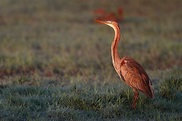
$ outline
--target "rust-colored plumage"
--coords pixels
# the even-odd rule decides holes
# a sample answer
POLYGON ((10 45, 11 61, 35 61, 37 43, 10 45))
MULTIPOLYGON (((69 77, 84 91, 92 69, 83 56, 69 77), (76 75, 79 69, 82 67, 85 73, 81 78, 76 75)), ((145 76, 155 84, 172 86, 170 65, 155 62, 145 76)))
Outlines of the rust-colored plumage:
POLYGON ((143 92, 146 96, 150 98, 154 98, 154 94, 153 92, 152 85, 151 81, 149 77, 141 65, 135 60, 133 58, 127 57, 120 58, 119 56, 118 49, 118 45, 120 38, 120 29, 118 23, 117 23, 114 21, 108 21, 96 20, 96 22, 97 22, 108 25, 114 29, 115 34, 114 39, 111 46, 111 50, 112 62, 114 67, 120 78, 122 78, 124 82, 132 88, 134 92, 134 95, 132 107, 135 108, 136 108, 136 103, 138 99, 139 94, 138 91, 139 91, 143 92))

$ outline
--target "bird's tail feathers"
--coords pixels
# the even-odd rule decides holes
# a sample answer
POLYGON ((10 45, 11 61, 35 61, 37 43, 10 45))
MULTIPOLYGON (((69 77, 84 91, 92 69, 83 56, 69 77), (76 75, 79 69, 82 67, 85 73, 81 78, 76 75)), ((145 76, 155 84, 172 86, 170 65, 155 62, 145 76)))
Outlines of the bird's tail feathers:
POLYGON ((152 88, 152 86, 153 85, 149 84, 149 88, 147 88, 146 93, 145 93, 147 97, 154 99, 154 92, 152 88))

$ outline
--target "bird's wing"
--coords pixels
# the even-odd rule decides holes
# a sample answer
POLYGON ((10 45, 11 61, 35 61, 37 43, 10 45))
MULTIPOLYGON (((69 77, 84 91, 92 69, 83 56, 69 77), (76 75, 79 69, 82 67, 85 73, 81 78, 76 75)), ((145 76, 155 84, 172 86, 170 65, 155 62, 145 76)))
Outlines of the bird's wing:
POLYGON ((131 58, 127 57, 126 57, 122 60, 121 65, 120 76, 124 79, 125 83, 132 87, 132 88, 137 89, 145 93, 147 97, 153 98, 154 96, 153 91, 151 87, 152 84, 149 77, 143 68, 138 62, 131 58))
POLYGON ((128 71, 131 71, 129 72, 140 77, 144 80, 142 81, 146 81, 150 80, 147 74, 143 68, 138 62, 133 59, 131 60, 127 63, 126 64, 126 65, 128 69, 128 71))
POLYGON ((128 57, 123 60, 125 61, 123 65, 125 69, 126 73, 126 75, 123 75, 121 74, 124 79, 125 77, 123 76, 127 76, 129 77, 124 80, 127 81, 131 84, 130 85, 134 87, 135 86, 142 88, 144 86, 145 86, 149 85, 150 81, 150 79, 147 74, 143 68, 138 62, 131 58, 128 57), (127 79, 129 80, 126 80, 127 79))

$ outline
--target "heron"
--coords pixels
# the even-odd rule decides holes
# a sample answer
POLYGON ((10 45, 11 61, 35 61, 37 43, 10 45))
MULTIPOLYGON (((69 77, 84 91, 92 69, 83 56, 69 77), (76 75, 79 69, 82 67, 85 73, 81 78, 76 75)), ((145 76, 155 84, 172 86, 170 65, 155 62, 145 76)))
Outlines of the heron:
POLYGON ((129 86, 133 89, 134 93, 133 101, 132 104, 132 108, 135 109, 136 107, 137 102, 139 98, 139 91, 143 92, 146 96, 153 99, 154 97, 154 92, 152 88, 152 83, 148 75, 142 66, 134 59, 130 57, 126 56, 125 56, 122 58, 120 58, 118 51, 118 44, 120 40, 121 33, 120 32, 120 28, 117 22, 116 21, 108 20, 102 20, 96 19, 96 22, 107 25, 113 28, 114 32, 114 38, 111 45, 111 53, 112 63, 114 67, 115 70, 121 79, 129 86))

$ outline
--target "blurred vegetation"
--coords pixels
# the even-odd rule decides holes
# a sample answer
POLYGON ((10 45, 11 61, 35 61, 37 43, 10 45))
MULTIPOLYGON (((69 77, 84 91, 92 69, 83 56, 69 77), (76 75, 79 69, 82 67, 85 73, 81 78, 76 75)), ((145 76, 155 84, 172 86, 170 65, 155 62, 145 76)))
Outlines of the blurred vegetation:
POLYGON ((182 74, 182 14, 180 8, 182 3, 181 0, 156 0, 150 1, 138 0, 134 1, 120 0, 113 0, 111 3, 105 0, 99 1, 95 0, 89 1, 78 0, 72 1, 60 0, 21 0, 17 1, 13 0, 1 0, 0 7, 0 95, 0 119, 9 120, 30 120, 35 118, 38 120, 64 120, 68 119, 77 120, 89 120, 110 119, 117 120, 121 119, 130 120, 181 120, 182 108, 182 86, 181 88, 182 74), (114 11, 119 7, 123 7, 124 13, 124 19, 120 24, 121 31, 126 39, 119 42, 119 52, 121 56, 129 56, 134 58, 146 69, 154 84, 156 98, 153 100, 146 99, 143 95, 138 102, 138 109, 132 111, 129 107, 131 103, 133 94, 132 90, 126 88, 124 83, 120 81, 111 64, 110 47, 114 34, 112 29, 106 26, 98 24, 94 22, 95 17, 93 11, 99 8, 107 9, 109 11, 114 11))

